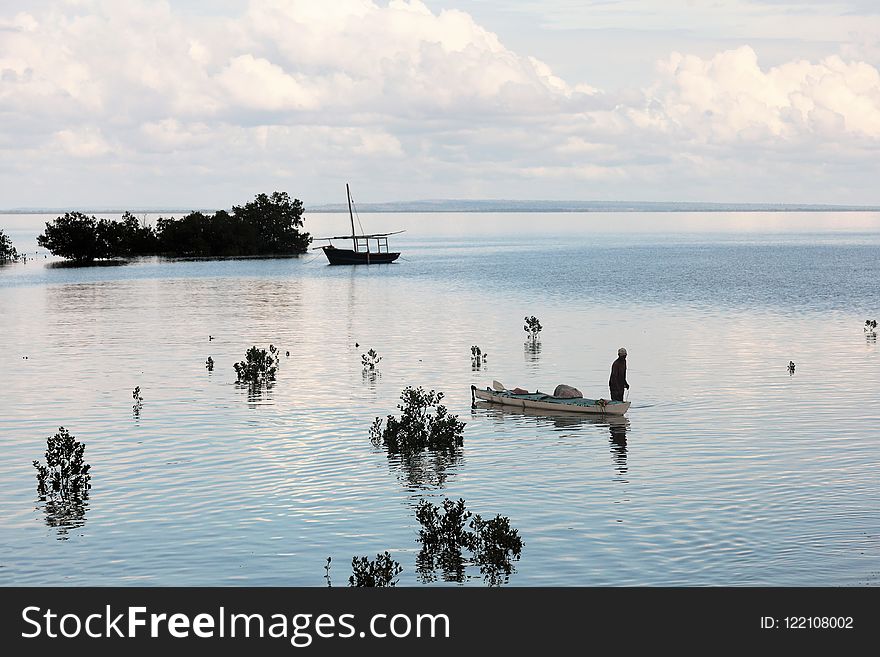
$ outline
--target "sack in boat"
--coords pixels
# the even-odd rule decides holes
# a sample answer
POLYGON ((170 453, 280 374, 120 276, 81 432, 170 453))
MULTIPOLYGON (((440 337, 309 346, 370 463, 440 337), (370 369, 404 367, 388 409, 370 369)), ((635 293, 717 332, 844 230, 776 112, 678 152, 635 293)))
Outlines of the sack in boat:
POLYGON ((528 390, 517 387, 510 391, 514 394, 522 395, 525 394, 530 394, 528 390))
POLYGON ((553 395, 554 397, 563 398, 582 398, 582 393, 576 388, 564 384, 556 385, 553 395))

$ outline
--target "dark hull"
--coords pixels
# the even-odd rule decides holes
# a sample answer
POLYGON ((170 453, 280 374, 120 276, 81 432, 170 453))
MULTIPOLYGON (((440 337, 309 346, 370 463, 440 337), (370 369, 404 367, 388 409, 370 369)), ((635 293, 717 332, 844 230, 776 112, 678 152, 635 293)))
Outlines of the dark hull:
POLYGON ((349 249, 342 249, 331 247, 322 247, 322 248, 328 259, 330 265, 354 265, 385 264, 394 262, 400 256, 400 252, 372 252, 356 251, 349 249))

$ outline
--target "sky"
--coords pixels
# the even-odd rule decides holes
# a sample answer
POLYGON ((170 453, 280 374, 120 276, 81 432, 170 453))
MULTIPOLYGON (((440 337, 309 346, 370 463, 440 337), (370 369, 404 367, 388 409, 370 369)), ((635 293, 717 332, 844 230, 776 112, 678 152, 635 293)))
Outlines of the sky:
POLYGON ((478 199, 880 204, 880 3, 875 0, 476 0, 166 0, 1 0, 0 5, 0 208, 129 207, 228 207, 280 189, 310 205, 345 202, 345 183, 361 203, 429 199, 478 199))

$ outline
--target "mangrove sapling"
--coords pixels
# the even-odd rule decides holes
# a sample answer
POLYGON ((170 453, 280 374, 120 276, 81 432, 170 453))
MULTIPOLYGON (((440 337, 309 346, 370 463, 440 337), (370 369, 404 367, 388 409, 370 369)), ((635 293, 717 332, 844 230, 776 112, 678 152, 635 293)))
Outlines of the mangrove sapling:
POLYGON ((33 465, 37 471, 37 491, 40 496, 67 501, 87 498, 90 485, 90 465, 84 462, 85 445, 79 442, 63 427, 59 427, 59 431, 53 436, 47 438, 47 448, 45 454, 46 466, 34 459, 33 465))
POLYGON ((212 373, 214 366, 214 361, 213 359, 210 355, 207 359, 205 364, 208 371, 212 373))
POLYGON ((472 540, 469 534, 464 528, 472 514, 465 509, 465 500, 459 499, 456 503, 446 497, 442 504, 443 514, 439 513, 441 508, 423 499, 417 507, 416 517, 421 526, 418 540, 425 546, 430 548, 467 547, 471 545, 472 540))
POLYGON ((479 346, 475 345, 471 347, 471 351, 472 356, 471 360, 473 369, 479 370, 483 364, 485 364, 487 356, 481 349, 479 346))
POLYGON ((399 419, 389 414, 384 422, 377 417, 370 429, 370 437, 373 444, 386 446, 390 452, 411 454, 425 450, 436 451, 453 451, 463 444, 463 429, 466 423, 459 421, 457 415, 449 415, 445 406, 440 404, 444 396, 442 392, 426 391, 421 387, 414 388, 408 385, 400 395, 401 402, 398 406, 402 413, 399 419))
POLYGON ((136 386, 132 392, 132 398, 136 401, 133 405, 133 411, 135 416, 138 416, 143 404, 143 399, 140 393, 140 387, 136 386))
POLYGON ((503 577, 509 576, 513 571, 512 560, 519 560, 521 554, 523 543, 518 534, 518 530, 511 528, 509 518, 499 515, 492 519, 485 521, 478 515, 474 515, 470 525, 473 531, 473 540, 471 548, 474 553, 474 560, 479 566, 487 581, 491 585, 498 585, 503 577))
POLYGON ((324 566, 325 573, 324 578, 326 581, 328 587, 332 587, 331 576, 330 574, 332 557, 328 556, 326 563, 324 566))
POLYGON ((876 332, 877 324, 877 320, 866 320, 864 330, 867 338, 876 338, 877 336, 876 332))
POLYGON ((255 345, 246 351, 246 359, 232 365, 237 375, 237 381, 240 385, 245 383, 255 388, 267 385, 275 380, 278 360, 273 355, 277 350, 270 344, 271 354, 264 349, 258 349, 255 345))
POLYGON ((524 319, 525 323, 524 330, 527 334, 527 339, 533 344, 537 342, 539 335, 543 328, 538 319, 534 316, 526 316, 524 319))
POLYGON ((387 551, 377 555, 375 560, 370 560, 365 556, 352 558, 352 567, 353 573, 349 580, 349 586, 354 587, 394 587, 397 583, 397 577, 403 570, 399 563, 391 558, 387 551))
POLYGON ((416 512, 416 517, 421 526, 417 540, 423 545, 416 559, 417 570, 421 580, 426 583, 435 579, 434 571, 439 568, 445 581, 460 582, 464 580, 466 560, 462 554, 462 549, 470 545, 472 541, 469 533, 465 529, 465 524, 472 514, 465 509, 465 502, 462 498, 455 502, 446 498, 442 504, 443 514, 439 508, 426 500, 420 502, 416 512))
POLYGON ((276 347, 272 343, 269 346, 269 352, 274 360, 274 364, 276 368, 280 367, 281 361, 281 349, 276 347))
POLYGON ((364 371, 374 371, 379 363, 382 359, 372 347, 366 354, 362 354, 362 363, 364 371))
MULTIPOLYGON (((19 255, 17 251, 12 244, 11 239, 0 229, 0 264, 9 260, 14 261, 18 259, 19 255)), ((23 253, 21 257, 24 257, 23 253)))

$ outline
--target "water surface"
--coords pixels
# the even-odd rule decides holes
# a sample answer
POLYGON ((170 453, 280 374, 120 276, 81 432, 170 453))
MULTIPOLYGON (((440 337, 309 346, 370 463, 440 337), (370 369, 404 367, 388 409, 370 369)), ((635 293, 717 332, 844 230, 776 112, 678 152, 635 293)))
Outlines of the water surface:
MULTIPOLYGON (((32 260, 0 268, 0 483, 0 581, 6 584, 325 585, 323 563, 333 556, 333 585, 346 585, 351 557, 388 550, 405 567, 399 583, 418 587, 415 507, 423 499, 464 498, 476 514, 509 516, 526 544, 508 585, 876 585, 880 564, 880 460, 877 344, 863 336, 864 320, 880 316, 880 216, 873 214, 528 214, 518 215, 362 215, 367 231, 407 229, 394 243, 405 253, 399 264, 369 267, 328 267, 319 251, 300 258, 169 261, 152 257, 113 267, 63 268, 35 245, 43 216, 0 216, 0 225, 32 260), (470 386, 501 382, 544 391, 566 382, 590 396, 607 396, 608 370, 619 346, 628 348, 632 407, 623 423, 567 416, 557 418, 471 406, 470 386), (450 410, 467 422, 461 455, 396 459, 368 442, 372 418, 392 413, 406 384, 442 390, 450 410), (31 460, 41 458, 47 436, 63 425, 86 444, 94 485, 85 507, 61 519, 37 497, 31 460), (233 366, 249 346, 273 344, 285 351, 275 386, 256 398, 235 385, 233 366), (524 346, 523 315, 538 315, 544 328, 538 350, 524 346), (372 347, 383 357, 376 376, 363 374, 360 355, 372 347), (488 353, 487 364, 475 371, 469 358, 472 344, 488 353), (130 391, 140 385, 144 406, 135 413, 130 391)), ((348 217, 317 214, 306 219, 312 234, 340 234, 348 217)), ((485 586, 478 569, 471 567, 464 585, 485 586)))

